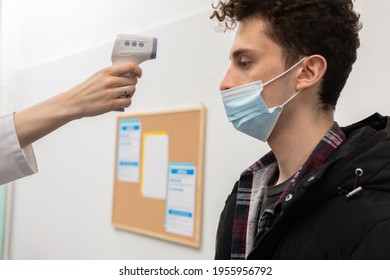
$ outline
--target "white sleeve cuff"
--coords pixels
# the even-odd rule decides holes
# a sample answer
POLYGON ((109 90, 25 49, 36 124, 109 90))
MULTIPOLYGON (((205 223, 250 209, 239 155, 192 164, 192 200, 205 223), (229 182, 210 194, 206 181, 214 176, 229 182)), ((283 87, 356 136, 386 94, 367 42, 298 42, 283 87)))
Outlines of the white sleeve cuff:
POLYGON ((14 122, 14 113, 0 117, 0 184, 4 184, 11 181, 36 173, 38 170, 36 159, 32 145, 27 146, 23 149, 21 149, 14 122))

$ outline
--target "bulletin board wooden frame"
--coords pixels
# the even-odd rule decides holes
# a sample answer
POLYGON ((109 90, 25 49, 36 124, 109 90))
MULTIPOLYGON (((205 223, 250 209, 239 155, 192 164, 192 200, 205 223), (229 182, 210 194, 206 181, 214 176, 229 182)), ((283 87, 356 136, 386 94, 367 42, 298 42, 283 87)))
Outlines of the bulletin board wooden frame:
POLYGON ((204 152, 205 130, 206 109, 203 105, 198 107, 161 112, 155 112, 135 114, 119 116, 117 119, 116 140, 116 156, 115 161, 114 184, 112 223, 113 227, 169 241, 196 248, 200 248, 201 234, 202 208, 203 184, 204 152), (126 119, 139 119, 142 126, 142 133, 165 132, 169 135, 169 162, 186 162, 194 163, 196 168, 195 198, 194 221, 194 229, 192 237, 167 232, 164 226, 166 209, 166 200, 147 198, 143 197, 140 188, 140 183, 136 183, 119 181, 117 175, 119 122, 126 119))

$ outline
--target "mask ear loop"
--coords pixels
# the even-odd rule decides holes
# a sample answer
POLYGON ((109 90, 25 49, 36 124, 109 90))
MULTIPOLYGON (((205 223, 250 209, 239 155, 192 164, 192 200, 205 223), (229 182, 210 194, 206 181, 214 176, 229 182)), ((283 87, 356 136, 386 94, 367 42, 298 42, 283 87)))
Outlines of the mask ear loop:
POLYGON ((281 105, 279 106, 283 107, 289 102, 303 90, 300 90, 298 91, 293 95, 285 102, 281 105))
MULTIPOLYGON (((289 69, 277 76, 267 82, 263 84, 263 88, 264 87, 274 81, 278 79, 284 75, 288 73, 298 65, 304 61, 307 57, 305 57, 303 58, 295 64, 289 68, 289 69)), ((279 106, 282 107, 283 107, 297 95, 303 90, 299 90, 286 101, 281 105, 279 106)))
POLYGON ((279 75, 275 77, 263 84, 263 88, 264 87, 269 84, 283 76, 288 73, 293 69, 307 58, 308 57, 305 57, 303 58, 295 64, 292 66, 287 70, 279 75))

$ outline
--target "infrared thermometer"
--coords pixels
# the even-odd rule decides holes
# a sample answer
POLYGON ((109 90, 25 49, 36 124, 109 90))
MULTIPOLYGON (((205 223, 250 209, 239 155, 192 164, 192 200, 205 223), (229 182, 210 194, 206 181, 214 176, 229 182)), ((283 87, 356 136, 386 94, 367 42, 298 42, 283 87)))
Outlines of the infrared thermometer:
POLYGON ((130 62, 132 62, 138 65, 143 62, 147 60, 155 59, 157 52, 157 38, 135 35, 127 35, 121 34, 118 35, 113 48, 111 59, 113 64, 120 64, 130 62))
MULTIPOLYGON (((157 45, 158 39, 153 37, 134 35, 119 34, 116 39, 113 49, 112 53, 111 58, 113 65, 121 64, 125 63, 130 62, 134 63, 138 65, 147 60, 155 59, 157 52, 157 45)), ((115 110, 124 112, 124 108, 119 108, 115 110)))

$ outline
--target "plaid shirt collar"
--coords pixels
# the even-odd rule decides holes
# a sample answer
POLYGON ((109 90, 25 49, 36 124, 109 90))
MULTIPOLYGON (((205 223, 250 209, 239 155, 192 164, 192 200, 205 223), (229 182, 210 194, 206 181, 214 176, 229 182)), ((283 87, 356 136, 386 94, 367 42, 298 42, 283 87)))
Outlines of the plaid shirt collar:
MULTIPOLYGON (((255 163, 242 173, 239 182, 239 186, 237 192, 237 197, 232 237, 231 256, 232 259, 245 259, 249 253, 247 249, 248 220, 250 204, 252 200, 252 191, 254 188, 254 174, 276 162, 275 154, 271 151, 255 163)), ((273 209, 267 209, 261 218, 259 224, 259 230, 258 234, 262 234, 271 227, 273 221, 278 212, 278 207, 292 187, 304 176, 323 164, 328 156, 346 139, 344 134, 336 122, 334 122, 333 126, 319 143, 302 167, 293 176, 282 194, 279 198, 273 209)))

